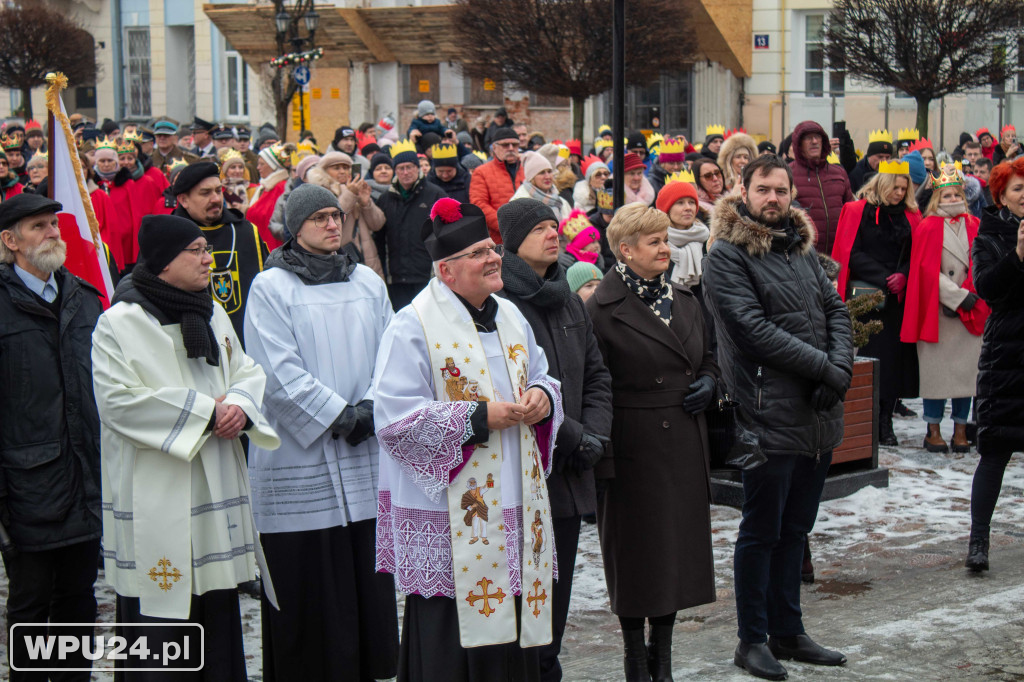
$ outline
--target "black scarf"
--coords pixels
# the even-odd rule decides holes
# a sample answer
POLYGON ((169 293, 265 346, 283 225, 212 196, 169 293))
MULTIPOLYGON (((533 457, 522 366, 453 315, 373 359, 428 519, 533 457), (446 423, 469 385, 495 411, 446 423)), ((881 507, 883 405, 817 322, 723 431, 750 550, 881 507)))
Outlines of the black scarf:
POLYGON ((642 278, 633 271, 622 261, 616 264, 616 271, 621 277, 627 288, 640 298, 662 322, 669 326, 671 321, 673 296, 671 286, 669 286, 663 273, 656 279, 650 280, 642 278))
POLYGON ((307 285, 315 285, 348 281, 349 277, 356 265, 343 251, 325 255, 314 254, 302 248, 293 238, 271 253, 265 264, 266 268, 278 267, 294 273, 307 285))
POLYGON ((464 306, 470 314, 476 327, 478 332, 484 333, 488 333, 496 331, 496 315, 499 309, 497 301, 492 296, 488 296, 482 309, 478 309, 461 296, 453 291, 458 299, 464 306))
POLYGON ((197 292, 190 292, 174 287, 149 271, 142 263, 133 269, 132 278, 135 288, 171 321, 180 323, 182 336, 188 358, 205 357, 208 365, 219 366, 219 346, 210 324, 213 314, 213 300, 207 288, 197 292))
POLYGON ((572 294, 564 270, 556 263, 549 267, 545 277, 541 278, 527 263, 515 254, 506 250, 502 258, 502 279, 507 292, 525 301, 546 309, 557 310, 565 307, 572 294))

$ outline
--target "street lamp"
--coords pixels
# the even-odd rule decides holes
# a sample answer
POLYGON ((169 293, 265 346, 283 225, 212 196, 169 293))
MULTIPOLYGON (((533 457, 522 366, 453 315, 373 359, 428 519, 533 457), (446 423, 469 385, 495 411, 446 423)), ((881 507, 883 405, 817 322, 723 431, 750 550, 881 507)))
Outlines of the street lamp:
MULTIPOLYGON (((303 22, 308 33, 308 37, 300 37, 297 24, 293 24, 292 16, 285 7, 283 0, 279 0, 280 11, 274 16, 274 20, 278 43, 281 47, 287 41, 291 43, 292 53, 282 55, 271 61, 271 65, 281 68, 289 64, 293 65, 292 75, 294 79, 294 66, 317 60, 322 56, 322 48, 313 49, 316 31, 319 25, 320 16, 315 10, 315 3, 309 2, 309 8, 302 16, 303 22), (307 52, 302 52, 303 45, 308 43, 311 49, 307 52)), ((299 100, 300 118, 304 127, 305 121, 304 104, 300 87, 299 100)), ((297 13, 304 3, 300 0, 297 0, 295 8, 297 13)))
POLYGON ((312 8, 304 14, 304 20, 307 31, 310 33, 312 40, 312 34, 314 34, 318 27, 320 18, 319 14, 312 8))

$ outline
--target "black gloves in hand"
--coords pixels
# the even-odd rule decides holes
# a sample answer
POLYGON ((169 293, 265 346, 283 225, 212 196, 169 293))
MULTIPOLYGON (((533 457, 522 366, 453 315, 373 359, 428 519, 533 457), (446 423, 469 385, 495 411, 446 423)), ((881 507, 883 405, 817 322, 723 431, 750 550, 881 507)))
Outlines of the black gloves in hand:
POLYGON ((687 389, 691 392, 683 399, 683 406, 685 411, 695 415, 700 413, 706 409, 714 397, 716 385, 714 378, 707 375, 702 375, 693 383, 687 389))
POLYGON ((568 464, 578 476, 588 469, 593 468, 602 457, 609 439, 605 437, 584 432, 576 449, 571 453, 568 464))
POLYGON ((965 312, 971 311, 976 304, 979 298, 975 293, 968 292, 967 296, 963 300, 960 305, 959 308, 965 312))
POLYGON ((822 377, 822 383, 839 395, 839 401, 843 400, 848 389, 852 378, 850 374, 830 362, 828 362, 822 377))
POLYGON ((349 445, 355 446, 367 439, 374 434, 373 407, 373 400, 364 400, 354 405, 347 405, 331 427, 334 440, 343 436, 349 445))
POLYGON ((829 410, 842 401, 844 397, 825 384, 820 384, 812 393, 810 402, 813 408, 818 411, 824 411, 829 410))

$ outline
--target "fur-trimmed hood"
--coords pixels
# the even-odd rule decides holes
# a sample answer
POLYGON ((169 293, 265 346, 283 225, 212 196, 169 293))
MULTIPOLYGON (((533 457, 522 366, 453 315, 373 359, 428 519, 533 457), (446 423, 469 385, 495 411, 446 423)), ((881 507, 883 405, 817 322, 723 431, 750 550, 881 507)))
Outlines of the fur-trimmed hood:
MULTIPOLYGON (((773 237, 771 229, 766 226, 740 214, 739 209, 742 200, 741 196, 725 195, 715 203, 711 219, 711 242, 724 241, 743 248, 753 257, 763 257, 770 251, 773 237)), ((789 212, 789 220, 796 228, 801 241, 799 247, 800 253, 805 254, 813 251, 815 247, 816 230, 811 220, 802 210, 791 208, 789 212)))

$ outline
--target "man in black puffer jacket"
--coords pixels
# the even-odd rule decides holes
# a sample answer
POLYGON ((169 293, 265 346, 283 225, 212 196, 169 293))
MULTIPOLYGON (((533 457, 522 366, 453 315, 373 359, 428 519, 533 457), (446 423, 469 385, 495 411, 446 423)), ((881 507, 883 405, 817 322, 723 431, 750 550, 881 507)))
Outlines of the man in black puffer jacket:
MULTIPOLYGON (((9 585, 6 603, 7 627, 20 623, 90 623, 96 621, 97 607, 94 592, 101 538, 100 425, 93 390, 91 355, 93 329, 102 310, 98 291, 63 268, 66 246, 61 239, 56 213, 62 205, 37 194, 21 194, 0 205, 0 412, 0 521, 8 532, 14 549, 4 547, 3 559, 9 585)), ((18 629, 21 634, 90 636, 92 627, 73 629, 18 629)), ((15 662, 23 667, 29 665, 24 637, 12 637, 15 662)), ((88 669, 92 664, 80 654, 73 654, 64 665, 88 669)), ((90 679, 86 671, 62 679, 90 679)))
POLYGON ((560 680, 562 676, 558 656, 567 618, 582 515, 595 513, 597 508, 594 468, 609 468, 613 461, 604 454, 612 430, 611 377, 603 361, 589 316, 580 298, 570 290, 564 270, 557 262, 558 246, 557 222, 551 208, 539 201, 525 197, 508 203, 498 209, 498 224, 506 251, 502 262, 503 296, 514 303, 529 323, 548 360, 549 375, 560 380, 565 417, 557 436, 552 475, 547 479, 559 576, 554 588, 552 623, 553 642, 540 650, 541 681, 560 680))
POLYGON ((803 212, 791 208, 793 180, 789 167, 777 155, 764 155, 744 168, 741 197, 723 198, 716 206, 711 225, 712 245, 706 259, 702 284, 717 327, 719 364, 731 395, 741 404, 768 460, 764 465, 743 472, 744 506, 734 558, 735 584, 740 642, 733 661, 756 676, 784 680, 786 672, 776 659, 788 658, 825 665, 842 665, 846 659, 842 654, 819 647, 805 634, 800 611, 800 585, 804 538, 813 526, 833 449, 841 442, 843 431, 843 399, 851 381, 853 360, 852 329, 847 310, 815 256, 815 227, 803 212))

